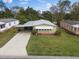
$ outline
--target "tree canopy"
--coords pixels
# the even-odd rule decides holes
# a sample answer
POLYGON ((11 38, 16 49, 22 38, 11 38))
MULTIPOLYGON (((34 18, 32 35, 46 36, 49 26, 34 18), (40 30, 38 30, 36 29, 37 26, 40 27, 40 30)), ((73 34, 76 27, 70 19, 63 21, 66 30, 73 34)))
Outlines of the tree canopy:
POLYGON ((55 21, 59 23, 60 21, 69 19, 72 20, 79 20, 79 2, 77 2, 73 3, 72 5, 70 0, 59 0, 59 1, 56 5, 52 5, 50 8, 50 11, 46 10, 48 11, 42 11, 42 13, 41 13, 37 10, 35 10, 31 7, 29 7, 25 10, 24 8, 17 6, 13 6, 11 9, 6 7, 4 3, 1 1, 0 2, 0 18, 14 18, 19 19, 21 23, 26 23, 24 22, 30 21, 42 19, 44 19, 48 20, 52 22, 55 21), (3 11, 1 11, 2 8, 3 11))

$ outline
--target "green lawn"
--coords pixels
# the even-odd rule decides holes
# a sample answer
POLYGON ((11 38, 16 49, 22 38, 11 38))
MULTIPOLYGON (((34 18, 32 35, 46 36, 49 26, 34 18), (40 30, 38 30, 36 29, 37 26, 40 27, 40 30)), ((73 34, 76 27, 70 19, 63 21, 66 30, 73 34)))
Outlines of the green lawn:
POLYGON ((11 29, 10 29, 2 33, 0 33, 0 48, 8 42, 17 32, 18 31, 14 28, 13 28, 11 29))
POLYGON ((35 36, 37 35, 32 35, 30 39, 29 43, 27 47, 28 54, 31 55, 41 55, 45 56, 43 55, 48 56, 46 55, 51 56, 79 56, 79 36, 77 36, 70 34, 66 33, 64 30, 60 30, 63 31, 60 33, 62 34, 58 36, 52 35, 47 35, 49 36, 45 35, 47 36, 43 35, 39 35, 35 36))

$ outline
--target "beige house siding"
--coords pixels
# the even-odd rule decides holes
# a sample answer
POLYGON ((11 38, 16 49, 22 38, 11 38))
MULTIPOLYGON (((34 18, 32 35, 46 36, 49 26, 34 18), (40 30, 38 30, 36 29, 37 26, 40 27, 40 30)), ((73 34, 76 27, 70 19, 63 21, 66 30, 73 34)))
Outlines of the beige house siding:
POLYGON ((36 30, 35 27, 53 27, 50 29, 41 28, 43 29, 37 29, 38 34, 54 34, 56 32, 57 28, 53 26, 45 25, 44 24, 42 25, 34 26, 33 29, 36 30))
POLYGON ((71 25, 63 21, 60 22, 60 27, 65 29, 75 34, 79 35, 79 28, 74 27, 71 25))
POLYGON ((74 28, 74 33, 78 35, 79 35, 79 28, 74 28))

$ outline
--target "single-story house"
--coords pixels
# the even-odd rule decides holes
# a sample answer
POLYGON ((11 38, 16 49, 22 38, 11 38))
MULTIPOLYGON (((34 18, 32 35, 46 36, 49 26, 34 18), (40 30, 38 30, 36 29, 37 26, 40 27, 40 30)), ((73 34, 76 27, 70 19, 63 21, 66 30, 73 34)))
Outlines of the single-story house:
POLYGON ((19 24, 19 20, 13 19, 0 19, 0 32, 2 32, 14 26, 19 24))
POLYGON ((65 21, 61 21, 60 23, 60 27, 64 28, 65 29, 74 34, 79 35, 79 21, 66 20, 65 21))
POLYGON ((57 26, 49 21, 47 20, 39 19, 41 20, 31 21, 30 21, 22 25, 17 25, 16 27, 27 30, 32 30, 30 31, 36 30, 38 34, 54 34, 56 32, 57 26))

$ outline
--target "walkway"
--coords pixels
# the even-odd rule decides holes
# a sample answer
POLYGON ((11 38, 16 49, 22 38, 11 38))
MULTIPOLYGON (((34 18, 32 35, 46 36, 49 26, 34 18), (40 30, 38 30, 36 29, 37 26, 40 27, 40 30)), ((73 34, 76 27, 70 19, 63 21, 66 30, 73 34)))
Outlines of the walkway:
POLYGON ((0 49, 0 56, 27 56, 28 55, 26 49, 26 47, 28 43, 31 33, 29 32, 20 32, 14 36, 9 42, 0 49))

